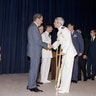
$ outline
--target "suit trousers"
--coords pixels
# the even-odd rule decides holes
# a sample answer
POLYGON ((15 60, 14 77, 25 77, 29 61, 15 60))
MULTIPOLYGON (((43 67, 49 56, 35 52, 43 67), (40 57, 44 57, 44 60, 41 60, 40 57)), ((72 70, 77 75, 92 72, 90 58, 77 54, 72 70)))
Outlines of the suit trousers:
POLYGON ((40 77, 40 82, 45 83, 48 81, 49 69, 50 71, 51 58, 42 58, 41 64, 40 77))
POLYGON ((94 60, 88 59, 87 66, 87 75, 90 79, 91 77, 94 78, 95 77, 96 71, 96 63, 94 62, 92 61, 94 60))
POLYGON ((28 88, 33 88, 37 87, 37 78, 39 70, 40 59, 39 55, 37 58, 31 58, 30 56, 30 66, 28 80, 28 88))
POLYGON ((79 80, 83 79, 80 77, 82 77, 81 75, 81 71, 83 73, 83 78, 85 81, 87 79, 86 74, 86 60, 82 58, 84 57, 80 56, 78 62, 78 80, 79 80))
POLYGON ((73 71, 72 76, 72 80, 77 81, 78 79, 78 56, 76 56, 74 60, 73 71))

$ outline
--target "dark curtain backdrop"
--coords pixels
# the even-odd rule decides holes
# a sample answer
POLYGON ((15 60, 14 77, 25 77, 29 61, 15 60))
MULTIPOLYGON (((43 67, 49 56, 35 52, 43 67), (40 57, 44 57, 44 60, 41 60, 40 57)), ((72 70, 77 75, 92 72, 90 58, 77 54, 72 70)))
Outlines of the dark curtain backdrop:
MULTIPOLYGON (((7 73, 21 73, 28 72, 29 64, 27 60, 26 54, 27 40, 27 31, 28 27, 31 23, 33 14, 39 12, 43 14, 44 18, 44 24, 49 23, 53 23, 55 17, 60 16, 62 16, 65 20, 65 25, 69 23, 70 22, 74 23, 76 27, 74 28, 79 28, 83 31, 83 35, 86 36, 90 35, 89 34, 89 31, 94 28, 96 29, 96 1, 94 0, 0 0, 0 45, 2 48, 2 60, 0 63, 0 74, 7 73)), ((56 36, 55 30, 52 35, 53 40, 55 40, 56 36)))

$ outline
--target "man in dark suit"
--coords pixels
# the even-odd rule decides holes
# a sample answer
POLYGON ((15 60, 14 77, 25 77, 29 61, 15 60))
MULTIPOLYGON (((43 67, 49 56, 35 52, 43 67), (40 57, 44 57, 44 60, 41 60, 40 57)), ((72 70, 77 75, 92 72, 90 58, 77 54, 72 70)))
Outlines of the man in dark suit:
POLYGON ((28 84, 27 89, 31 90, 29 91, 39 92, 43 92, 43 91, 38 89, 37 86, 37 77, 39 69, 40 59, 42 51, 42 47, 47 48, 51 48, 51 45, 46 43, 42 42, 42 40, 40 32, 38 28, 38 26, 40 26, 43 21, 43 16, 42 15, 37 13, 37 15, 36 13, 33 17, 33 23, 29 26, 28 31, 28 39, 27 52, 27 56, 30 57, 30 68, 29 73, 28 84))
POLYGON ((87 73, 88 79, 90 79, 94 80, 95 75, 96 71, 96 55, 95 57, 96 53, 96 30, 91 30, 90 33, 91 39, 89 43, 88 56, 87 69, 87 73), (91 70, 92 68, 92 72, 91 70))
POLYGON ((77 56, 75 56, 73 68, 72 79, 72 81, 73 83, 77 83, 78 79, 78 57, 81 56, 82 56, 84 48, 83 39, 80 33, 75 31, 74 28, 74 24, 70 23, 68 25, 68 29, 69 29, 71 33, 72 39, 73 44, 77 52, 77 56))

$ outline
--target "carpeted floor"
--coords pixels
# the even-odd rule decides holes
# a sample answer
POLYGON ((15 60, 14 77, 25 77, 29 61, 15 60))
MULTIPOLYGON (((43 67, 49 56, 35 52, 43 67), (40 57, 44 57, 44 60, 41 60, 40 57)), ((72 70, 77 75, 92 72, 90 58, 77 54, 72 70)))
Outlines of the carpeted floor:
MULTIPOLYGON (((0 96, 56 96, 55 86, 55 82, 53 79, 52 82, 49 84, 44 84, 40 86, 40 90, 41 89, 45 92, 39 93, 31 92, 28 90, 26 90, 27 82, 27 74, 8 74, 4 75, 0 75, 0 96)), ((80 81, 76 84, 73 84, 72 82, 71 86, 70 93, 66 94, 58 94, 58 96, 96 96, 96 80, 94 81, 90 80, 86 81, 88 82, 80 81)))

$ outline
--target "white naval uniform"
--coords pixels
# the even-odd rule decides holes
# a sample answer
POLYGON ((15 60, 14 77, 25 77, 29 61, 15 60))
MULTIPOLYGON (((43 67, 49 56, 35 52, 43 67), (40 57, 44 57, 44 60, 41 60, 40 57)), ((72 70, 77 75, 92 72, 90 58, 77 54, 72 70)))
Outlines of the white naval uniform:
POLYGON ((61 47, 62 51, 65 55, 62 56, 62 62, 61 66, 62 70, 61 75, 61 81, 60 86, 58 91, 60 92, 58 93, 68 93, 70 88, 71 79, 73 66, 74 59, 74 55, 75 57, 77 53, 72 43, 71 34, 69 30, 65 27, 61 26, 62 27, 58 28, 59 30, 57 36, 57 41, 54 42, 53 46, 54 50, 55 48, 56 50, 61 43, 61 47))
MULTIPOLYGON (((48 80, 48 76, 50 68, 51 61, 52 55, 52 51, 48 49, 44 49, 43 47, 42 52, 42 57, 41 64, 40 77, 40 82, 44 83, 48 83, 51 81, 48 80)), ((47 43, 50 44, 51 44, 51 37, 50 37, 48 32, 46 30, 42 35, 42 41, 47 43)))

